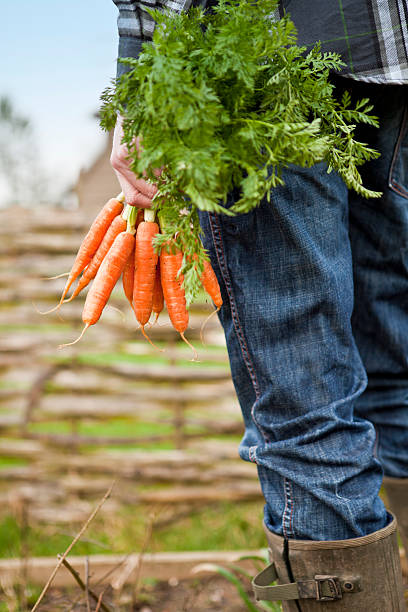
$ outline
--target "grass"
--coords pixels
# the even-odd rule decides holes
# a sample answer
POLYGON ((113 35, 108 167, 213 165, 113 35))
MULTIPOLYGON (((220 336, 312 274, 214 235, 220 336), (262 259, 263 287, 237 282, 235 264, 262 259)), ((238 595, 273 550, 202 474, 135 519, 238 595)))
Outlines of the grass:
POLYGON ((11 390, 16 391, 28 389, 29 385, 28 383, 24 381, 10 380, 0 380, 0 389, 3 390, 11 390))
MULTIPOLYGON (((226 550, 258 549, 266 547, 262 523, 262 504, 258 502, 245 502, 237 503, 224 502, 189 512, 188 516, 167 527, 154 529, 148 550, 153 552, 164 551, 226 550)), ((83 538, 74 548, 72 554, 76 555, 120 553, 128 553, 140 550, 145 536, 145 532, 150 513, 148 508, 136 505, 125 507, 114 515, 102 515, 96 518, 83 538)), ((29 529, 28 538, 28 547, 31 556, 54 556, 64 551, 70 543, 78 530, 77 526, 61 527, 52 525, 42 527, 38 526, 29 529)), ((18 523, 14 517, 10 515, 4 517, 0 522, 0 557, 4 558, 19 557, 21 549, 21 535, 18 523)))
MULTIPOLYGON (((56 528, 43 527, 45 528, 36 527, 29 529, 27 541, 30 556, 54 556, 64 551, 73 539, 74 534, 64 532, 62 527, 60 532, 56 528)), ((6 516, 0 523, 0 557, 5 558, 19 557, 21 550, 21 534, 19 526, 16 520, 13 516, 6 516)), ((83 555, 95 553, 99 553, 108 546, 109 539, 105 534, 98 532, 97 537, 98 545, 93 542, 81 541, 76 545, 74 554, 83 555)))
POLYGON ((25 331, 34 332, 41 334, 44 334, 48 332, 57 332, 65 330, 71 330, 73 326, 68 323, 64 323, 60 323, 52 324, 46 323, 48 324, 0 324, 0 332, 21 332, 25 331))
MULTIPOLYGON (((140 437, 158 435, 166 435, 168 440, 138 443, 138 445, 125 443, 104 445, 103 449, 112 450, 130 451, 140 448, 141 443, 144 451, 170 450, 176 448, 173 440, 174 428, 171 423, 145 422, 118 418, 103 422, 78 421, 78 426, 75 432, 81 435, 94 436, 140 437)), ((35 433, 62 434, 72 434, 72 424, 66 421, 47 421, 39 423, 32 423, 29 427, 29 431, 35 433)), ((241 437, 228 434, 213 434, 210 439, 230 443, 235 440, 237 448, 241 437)), ((201 433, 204 429, 197 425, 184 427, 185 433, 201 433)), ((83 451, 94 450, 93 446, 83 447, 83 451)), ((2 464, 2 458, 0 458, 0 467, 2 464)))
MULTIPOLYGON (((82 435, 97 436, 119 436, 121 437, 158 435, 163 434, 171 435, 175 428, 170 424, 162 423, 136 422, 132 419, 122 419, 118 418, 102 422, 95 422, 83 420, 79 420, 77 429, 75 431, 82 435)), ((70 422, 58 421, 47 421, 40 423, 32 423, 29 427, 30 431, 34 432, 53 433, 69 433, 73 430, 70 422)))
MULTIPOLYGON (((229 364, 224 360, 220 359, 220 361, 208 360, 203 359, 198 362, 192 362, 191 357, 181 358, 166 357, 165 355, 142 354, 142 355, 117 352, 107 352, 103 353, 82 353, 76 358, 80 363, 94 365, 108 365, 118 363, 123 363, 147 365, 169 365, 171 359, 171 364, 186 367, 218 367, 227 368, 229 364)), ((219 357, 222 357, 221 352, 219 357)))
POLYGON ((258 549, 266 546, 262 525, 263 513, 263 505, 259 502, 240 502, 239 504, 230 502, 223 502, 203 509, 179 521, 176 526, 167 529, 160 533, 153 534, 152 549, 166 551, 223 550, 258 549))
POLYGON ((0 468, 15 467, 25 466, 28 465, 28 461, 21 459, 18 458, 1 456, 0 459, 0 468))
MULTIPOLYGON (((118 418, 102 422, 79 420, 75 432, 80 435, 94 436, 125 437, 164 435, 168 436, 168 440, 143 443, 143 450, 169 450, 174 448, 174 444, 172 438, 174 431, 172 424, 166 423, 135 422, 135 420, 118 418)), ((45 421, 47 422, 34 423, 29 426, 29 432, 56 434, 68 434, 72 433, 72 424, 66 421, 45 421)), ((122 444, 117 445, 113 444, 102 446, 106 450, 121 450, 125 452, 133 450, 140 447, 133 444, 122 444)), ((83 448, 83 450, 94 450, 93 446, 83 448)))
MULTIPOLYGON (((237 504, 224 502, 190 512, 188 516, 167 527, 153 529, 152 537, 147 548, 147 552, 210 550, 244 550, 265 548, 265 541, 262 526, 262 504, 258 502, 248 502, 237 504)), ((151 509, 137 505, 133 507, 128 506, 115 515, 99 515, 91 524, 87 532, 72 550, 72 555, 83 555, 138 552, 142 547, 151 509)), ((55 557, 66 549, 78 531, 78 526, 63 527, 49 526, 29 528, 26 543, 29 556, 46 556, 55 557)), ((19 557, 22 545, 20 529, 15 517, 7 516, 0 521, 0 557, 5 558, 19 557)), ((39 587, 28 591, 29 604, 33 605, 39 593, 39 587)), ((2 601, 0 605, 0 612, 8 612, 7 602, 2 601)), ((244 588, 248 588, 249 582, 238 576, 244 588)), ((267 609, 280 610, 279 606, 267 609)))
MULTIPOLYGON (((171 345, 171 349, 177 349, 178 353, 176 357, 170 349, 166 355, 169 344, 161 341, 154 341, 157 347, 166 351, 163 353, 150 351, 150 347, 142 341, 138 341, 130 342, 128 340, 122 350, 100 352, 82 351, 76 355, 76 360, 80 363, 94 365, 109 365, 119 363, 150 365, 174 365, 190 367, 219 367, 228 368, 229 366, 226 357, 226 351, 225 347, 216 345, 207 345, 204 347, 195 347, 199 350, 200 359, 199 363, 191 361, 191 355, 188 349, 183 342, 177 342, 171 345), (211 350, 211 359, 205 359, 206 349, 211 350), (140 347, 140 351, 132 352, 132 345, 140 347), (215 355, 219 354, 219 360, 215 355), (126 347, 130 348, 127 352, 126 347), (146 352, 142 351, 146 348, 146 352)), ((71 356, 53 353, 48 356, 48 360, 53 362, 60 363, 68 362, 72 360, 71 356)), ((57 325, 48 327, 58 329, 57 325)))
MULTIPOLYGON (((221 503, 200 508, 169 526, 155 529, 149 547, 151 551, 219 550, 257 548, 265 546, 262 524, 262 506, 259 502, 243 503, 221 503)), ((135 505, 125 507, 110 515, 100 514, 91 525, 89 530, 73 550, 73 554, 126 553, 140 550, 144 540, 150 508, 135 505)), ((208 345, 213 359, 206 359, 206 346, 199 352, 203 359, 199 364, 190 362, 191 355, 182 342, 171 346, 177 349, 177 357, 170 350, 168 354, 152 353, 146 345, 146 353, 122 350, 116 345, 112 351, 96 352, 89 351, 78 353, 77 358, 81 364, 107 365, 121 363, 162 367, 168 364, 190 368, 217 367, 228 368, 224 347, 208 345)), ((80 434, 95 436, 135 436, 168 435, 168 441, 143 445, 143 449, 150 452, 174 448, 172 437, 174 429, 171 423, 161 422, 154 423, 118 418, 104 421, 80 420, 76 431, 80 434)), ((36 525, 28 529, 27 543, 30 556, 54 556, 67 548, 80 526, 36 525)), ((19 557, 21 550, 21 535, 19 525, 15 517, 10 514, 0 519, 0 558, 19 557)), ((42 333, 73 329, 69 324, 0 325, 0 330, 18 332, 38 332, 42 333)), ((50 420, 46 422, 30 424, 30 432, 68 434, 72 432, 72 423, 59 420, 50 420)), ((0 467, 27 465, 25 460, 2 456, 0 460, 0 467)), ((71 362, 72 357, 54 353, 48 355, 48 361, 55 363, 71 362)), ((135 445, 112 445, 107 448, 125 451, 135 449, 135 445)), ((0 388, 20 388, 20 384, 13 381, 2 381, 0 388)), ((51 380, 46 387, 46 392, 55 392, 55 383, 51 380)), ((201 431, 199 426, 190 426, 185 431, 194 432, 201 431)), ((230 443, 233 436, 213 436, 230 443)), ((174 412, 168 411, 161 416, 172 417, 174 412)), ((188 414, 194 415, 194 409, 189 409, 188 414)), ((196 414, 204 415, 201 408, 196 414)), ((166 343, 159 343, 162 348, 166 343)), ((237 445, 240 437, 236 437, 237 445)))

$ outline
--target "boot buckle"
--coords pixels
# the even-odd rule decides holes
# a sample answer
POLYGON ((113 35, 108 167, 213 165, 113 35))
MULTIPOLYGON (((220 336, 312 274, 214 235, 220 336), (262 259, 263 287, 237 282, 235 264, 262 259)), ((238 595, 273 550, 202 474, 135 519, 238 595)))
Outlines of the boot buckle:
POLYGON ((315 575, 314 579, 316 587, 316 601, 332 601, 342 599, 342 591, 340 581, 337 576, 329 575, 315 575))

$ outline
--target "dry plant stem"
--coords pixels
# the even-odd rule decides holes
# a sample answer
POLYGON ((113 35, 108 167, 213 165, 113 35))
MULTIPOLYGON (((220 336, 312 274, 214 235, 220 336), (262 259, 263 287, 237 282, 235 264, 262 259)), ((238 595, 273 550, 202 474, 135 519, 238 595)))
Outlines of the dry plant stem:
POLYGON ((86 556, 85 565, 85 579, 86 577, 85 584, 86 603, 87 605, 87 612, 91 612, 89 595, 90 597, 89 582, 89 558, 90 557, 86 556))
MULTIPOLYGON (((87 588, 87 586, 82 580, 78 573, 71 565, 66 559, 62 559, 62 564, 66 567, 73 577, 82 590, 87 594, 87 606, 90 611, 89 595, 93 598, 95 602, 99 602, 99 598, 91 589, 87 588)), ((111 612, 110 608, 108 608, 105 603, 101 603, 101 608, 106 612, 111 612)), ((58 555, 59 560, 63 555, 58 555)))
POLYGON ((27 597, 28 575, 28 567, 29 551, 28 538, 30 526, 29 525, 29 500, 23 497, 22 497, 19 506, 19 517, 21 540, 21 551, 20 555, 21 559, 21 573, 18 587, 19 595, 19 604, 23 610, 27 610, 27 597))
POLYGON ((105 592, 105 590, 101 592, 99 596, 96 608, 95 607, 95 612, 99 612, 103 604, 102 603, 103 596, 105 592))
POLYGON ((154 523, 157 516, 157 511, 153 511, 150 516, 146 530, 145 536, 143 541, 139 555, 132 597, 133 602, 134 606, 137 602, 138 595, 140 590, 140 580, 143 557, 145 553, 152 536, 154 523))
POLYGON ((131 555, 131 553, 128 553, 123 559, 122 561, 117 564, 117 565, 110 569, 104 574, 96 581, 95 586, 97 586, 105 581, 109 576, 115 572, 124 564, 125 564, 128 559, 131 555))
POLYGON ((85 523, 66 550, 62 555, 60 555, 57 563, 47 582, 39 596, 31 612, 35 612, 38 608, 40 604, 48 590, 54 578, 67 556, 74 546, 78 541, 86 530, 102 506, 111 494, 115 481, 114 481, 109 488, 94 510, 88 518, 85 523))

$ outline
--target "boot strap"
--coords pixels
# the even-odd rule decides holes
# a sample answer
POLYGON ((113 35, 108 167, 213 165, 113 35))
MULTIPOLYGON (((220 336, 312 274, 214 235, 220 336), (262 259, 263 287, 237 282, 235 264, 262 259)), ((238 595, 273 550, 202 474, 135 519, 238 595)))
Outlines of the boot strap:
POLYGON ((301 580, 291 583, 270 586, 272 582, 278 580, 275 564, 272 563, 254 577, 252 583, 252 587, 257 600, 276 601, 280 600, 284 601, 302 599, 314 599, 317 601, 334 601, 343 598, 343 592, 351 593, 360 591, 359 579, 355 577, 340 578, 333 575, 324 575, 316 574, 313 579, 305 580, 301 580))

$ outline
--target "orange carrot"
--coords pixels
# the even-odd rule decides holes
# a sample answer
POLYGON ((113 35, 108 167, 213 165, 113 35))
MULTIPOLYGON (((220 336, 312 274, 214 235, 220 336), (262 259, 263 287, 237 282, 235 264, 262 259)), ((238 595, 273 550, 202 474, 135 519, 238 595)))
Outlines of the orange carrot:
POLYGON ((116 283, 122 273, 128 258, 134 246, 134 230, 121 232, 116 238, 111 248, 105 257, 96 275, 96 277, 87 295, 82 315, 82 319, 85 325, 79 338, 72 343, 61 345, 60 348, 74 344, 80 340, 88 327, 94 324, 98 321, 116 283))
MULTIPOLYGON (((134 287, 135 267, 135 247, 134 247, 130 256, 129 257, 124 270, 122 278, 122 281, 124 292, 132 308, 134 311, 133 298, 134 287)), ((137 214, 136 219, 135 226, 136 232, 139 225, 142 222, 144 213, 143 209, 140 209, 137 214)))
POLYGON ((134 261, 135 257, 134 253, 135 249, 133 247, 125 266, 122 277, 122 281, 124 292, 133 310, 133 297, 134 275, 134 261))
POLYGON ((151 211, 145 211, 145 219, 150 217, 153 221, 144 221, 139 224, 136 236, 135 259, 135 275, 133 296, 133 300, 136 317, 138 321, 143 328, 149 320, 152 311, 153 293, 158 255, 154 252, 153 243, 153 239, 159 231, 159 226, 154 221, 154 213, 151 211))
POLYGON ((213 269, 210 263, 205 260, 203 273, 201 277, 201 281, 204 289, 209 295, 213 301, 218 310, 222 307, 223 302, 219 285, 217 278, 213 269))
POLYGON ((181 334, 187 329, 189 319, 186 307, 185 295, 184 290, 181 285, 184 279, 181 275, 177 277, 179 271, 182 265, 183 256, 182 252, 178 250, 168 253, 165 247, 161 250, 160 261, 161 281, 164 297, 166 303, 169 316, 174 328, 181 334))
POLYGON ((129 256, 134 246, 135 235, 123 230, 116 238, 112 246, 99 269, 94 282, 88 294, 86 299, 82 318, 84 323, 94 324, 98 321, 115 285, 123 271, 129 256))
POLYGON ((57 306, 46 312, 51 312, 59 308, 62 304, 72 284, 90 262, 97 249, 102 241, 105 234, 115 217, 120 214, 123 208, 122 195, 117 198, 112 198, 106 203, 93 222, 80 247, 73 265, 69 274, 66 284, 59 302, 57 306))
POLYGON ((222 306, 223 302, 219 285, 217 278, 213 269, 210 263, 205 260, 203 273, 201 277, 201 281, 204 289, 209 295, 213 301, 216 307, 216 309, 212 312, 210 314, 201 325, 200 336, 202 342, 204 345, 204 339, 203 335, 204 329, 207 324, 214 314, 218 312, 222 306))
POLYGON ((159 316, 163 309, 164 305, 164 300, 163 291, 161 283, 160 268, 160 262, 159 260, 156 269, 156 276, 153 290, 153 294, 152 311, 157 315, 153 324, 157 322, 159 316))
POLYGON ((182 265, 183 255, 181 251, 170 248, 170 252, 166 252, 166 247, 163 247, 160 257, 161 282, 168 313, 173 326, 180 334, 183 341, 187 343, 194 352, 194 360, 197 360, 197 354, 194 348, 185 337, 184 333, 188 326, 189 316, 186 306, 185 293, 182 284, 184 279, 182 275, 177 276, 182 265))
POLYGON ((84 271, 74 292, 66 302, 73 300, 89 283, 96 275, 103 260, 110 249, 117 235, 126 230, 127 222, 120 214, 114 218, 105 235, 97 250, 89 264, 84 271))

